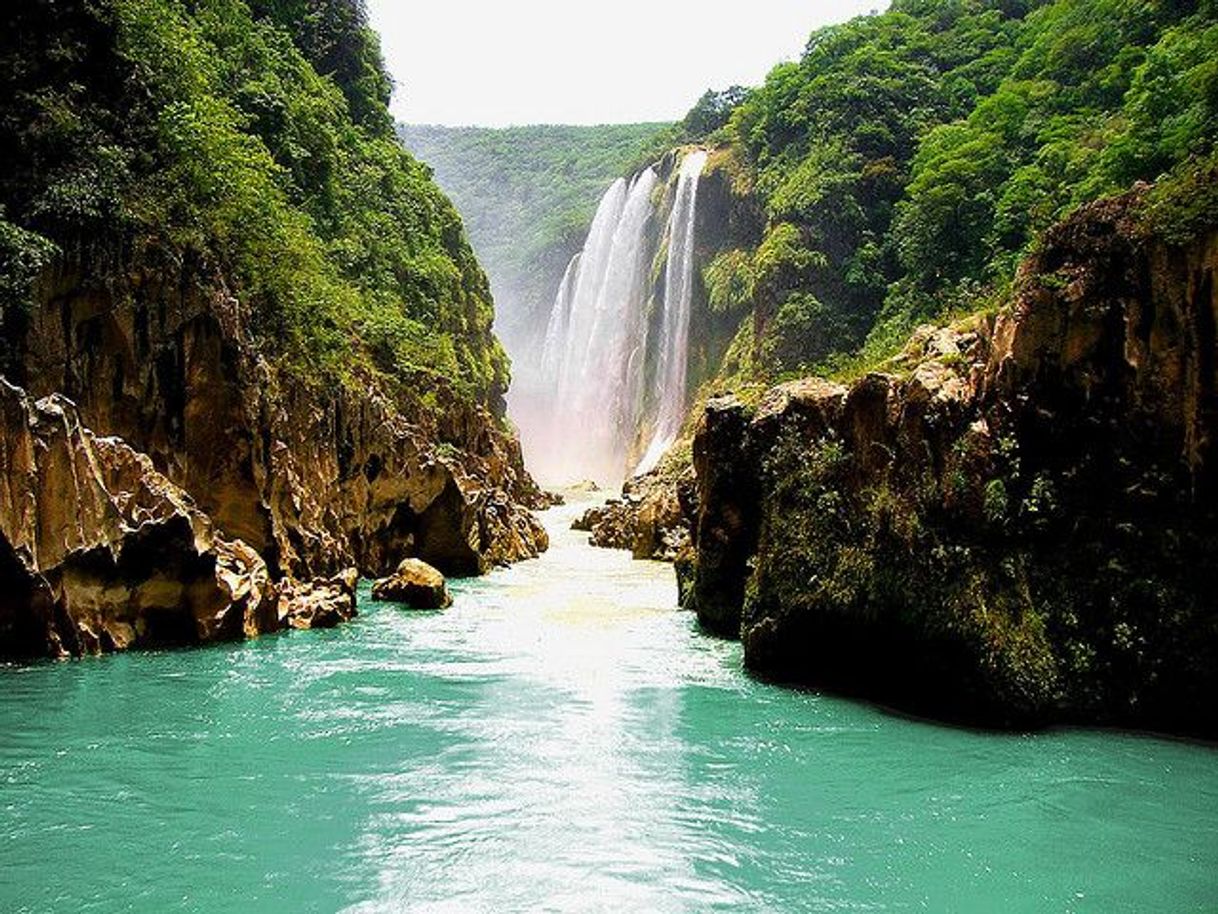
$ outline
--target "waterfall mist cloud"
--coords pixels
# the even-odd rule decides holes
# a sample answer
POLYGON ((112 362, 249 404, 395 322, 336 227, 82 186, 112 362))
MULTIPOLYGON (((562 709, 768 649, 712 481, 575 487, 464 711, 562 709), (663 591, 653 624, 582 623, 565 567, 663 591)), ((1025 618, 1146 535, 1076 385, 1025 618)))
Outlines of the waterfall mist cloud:
POLYGON ((408 123, 497 126, 539 123, 584 124, 674 120, 680 118, 706 89, 758 84, 775 63, 798 57, 812 29, 886 7, 885 0, 753 0, 749 3, 687 0, 617 0, 605 3, 572 3, 567 0, 453 0, 437 3, 406 3, 401 0, 367 0, 373 23, 381 33, 386 60, 397 85, 393 106, 394 116, 408 123))

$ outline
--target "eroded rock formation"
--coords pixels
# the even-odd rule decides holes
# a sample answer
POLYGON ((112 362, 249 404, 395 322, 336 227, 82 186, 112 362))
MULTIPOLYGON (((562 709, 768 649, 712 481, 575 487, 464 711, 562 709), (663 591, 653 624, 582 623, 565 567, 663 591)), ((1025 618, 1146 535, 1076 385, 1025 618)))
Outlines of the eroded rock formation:
POLYGON ((573 523, 572 529, 590 532, 590 542, 593 546, 631 551, 633 558, 673 561, 689 543, 689 517, 693 512, 690 501, 694 494, 694 479, 691 471, 675 480, 657 471, 630 479, 624 486, 621 497, 608 499, 604 504, 591 507, 573 523))
POLYGON ((401 562, 393 573, 374 582, 372 589, 373 599, 403 604, 413 609, 440 609, 451 605, 452 599, 447 589, 445 578, 437 569, 418 559, 406 559, 401 562))
POLYGON ((862 694, 935 715, 1010 726, 1064 720, 1120 723, 1212 735, 1218 732, 1218 512, 1214 442, 1218 434, 1217 233, 1173 249, 1143 236, 1134 217, 1136 197, 1094 204, 1053 230, 1020 275, 1013 304, 1000 313, 917 334, 900 360, 847 386, 811 379, 775 387, 755 411, 729 399, 710 402, 694 441, 698 488, 695 566, 682 569, 691 604, 709 629, 743 638, 747 666, 765 674, 862 694))
POLYGON ((386 572, 407 556, 420 556, 451 574, 476 574, 546 549, 546 532, 528 509, 542 497, 523 467, 518 443, 486 409, 436 383, 427 387, 436 403, 427 407, 405 378, 397 391, 380 375, 322 388, 265 360, 250 334, 254 316, 218 280, 173 263, 145 263, 122 279, 96 280, 79 268, 61 267, 42 278, 35 308, 8 330, 9 378, 28 387, 29 396, 6 384, 6 421, 14 429, 1 470, 8 482, 0 512, 5 515, 4 580, 26 582, 8 589, 0 632, 0 652, 21 654, 76 653, 163 642, 190 643, 290 627, 333 624, 354 614, 354 590, 336 584, 349 568, 370 577, 386 572), (155 509, 144 507, 139 492, 155 493, 155 509), (277 609, 274 582, 281 582, 283 609, 277 609))
POLYGON ((350 568, 329 578, 306 581, 286 578, 277 583, 277 613, 280 626, 284 628, 306 629, 315 628, 331 628, 356 616, 356 585, 359 577, 356 569, 350 568))
POLYGON ((153 468, 151 460, 114 438, 98 437, 82 425, 73 404, 55 395, 36 402, 0 378, 0 633, 0 653, 19 656, 51 656, 107 651, 136 646, 189 644, 249 636, 279 628, 275 590, 262 557, 246 543, 221 537, 185 493, 153 468))
POLYGON ((101 433, 116 435, 149 456, 160 471, 191 494, 224 534, 244 540, 265 557, 273 573, 305 578, 333 574, 353 565, 366 575, 382 574, 407 555, 417 554, 450 573, 473 574, 545 549, 545 532, 527 510, 540 496, 523 467, 518 443, 485 408, 429 383, 437 406, 424 410, 404 379, 399 395, 371 375, 322 389, 264 360, 250 335, 254 316, 213 277, 197 276, 181 264, 154 263, 130 273, 125 280, 95 281, 78 269, 66 267, 45 277, 24 337, 15 379, 37 397, 59 392, 77 402, 83 423, 101 433))

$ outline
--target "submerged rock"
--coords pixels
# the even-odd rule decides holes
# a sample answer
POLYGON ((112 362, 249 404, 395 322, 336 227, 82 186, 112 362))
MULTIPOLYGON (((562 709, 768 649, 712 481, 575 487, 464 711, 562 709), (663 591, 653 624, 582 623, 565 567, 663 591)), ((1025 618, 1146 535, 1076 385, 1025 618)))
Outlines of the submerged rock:
POLYGON ((240 638, 278 629, 274 589, 264 560, 244 542, 220 537, 187 494, 154 469, 151 460, 115 438, 97 437, 81 423, 74 404, 59 395, 33 402, 23 391, 0 378, 0 652, 12 656, 63 656, 123 649, 135 646, 179 645, 240 638))
POLYGON ((372 597, 377 600, 400 603, 415 609, 442 609, 452 604, 443 574, 430 565, 418 559, 410 558, 401 562, 393 575, 375 581, 372 588, 372 597))

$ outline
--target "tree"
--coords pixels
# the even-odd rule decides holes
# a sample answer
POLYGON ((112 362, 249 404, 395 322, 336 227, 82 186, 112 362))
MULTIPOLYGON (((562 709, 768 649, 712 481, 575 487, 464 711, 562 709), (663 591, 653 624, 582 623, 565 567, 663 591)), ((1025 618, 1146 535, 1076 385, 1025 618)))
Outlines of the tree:
POLYGON ((681 124, 683 136, 690 141, 704 139, 727 123, 732 111, 745 99, 748 90, 737 85, 720 91, 708 90, 704 93, 686 115, 681 124))

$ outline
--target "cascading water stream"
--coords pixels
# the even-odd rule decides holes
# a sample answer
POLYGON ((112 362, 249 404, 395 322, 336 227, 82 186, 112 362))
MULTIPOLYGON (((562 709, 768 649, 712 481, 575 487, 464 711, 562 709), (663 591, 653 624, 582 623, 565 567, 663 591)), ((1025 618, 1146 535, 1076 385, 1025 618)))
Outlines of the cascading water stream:
POLYGON ((659 362, 657 374, 658 410, 651 442, 635 470, 636 474, 649 472, 678 435, 684 417, 690 317, 693 288, 693 268, 697 191, 698 183, 708 157, 705 150, 697 150, 686 155, 681 164, 675 201, 670 221, 668 258, 665 283, 665 298, 659 345, 659 362))
POLYGON ((693 284, 694 221, 697 184, 708 154, 700 150, 687 153, 679 167, 670 215, 662 231, 657 216, 656 190, 660 182, 657 167, 648 167, 629 180, 616 180, 600 201, 582 251, 570 260, 548 319, 539 372, 544 381, 542 419, 524 432, 529 463, 536 476, 556 481, 585 477, 615 484, 628 472, 639 440, 651 441, 644 462, 653 465, 679 430, 684 403, 689 321, 693 284), (656 315, 650 314, 650 269, 663 238, 669 239, 663 301, 656 315), (648 397, 648 371, 654 371, 654 393, 648 397))
POLYGON ((630 381, 626 369, 630 348, 646 335, 644 288, 651 251, 649 239, 654 207, 651 198, 659 177, 650 167, 628 182, 619 179, 602 198, 584 247, 567 268, 548 323, 542 359, 542 373, 550 385, 546 428, 534 432, 529 462, 544 479, 583 476, 607 481, 620 476, 625 459, 625 429, 637 422, 637 407, 629 395, 630 381))

